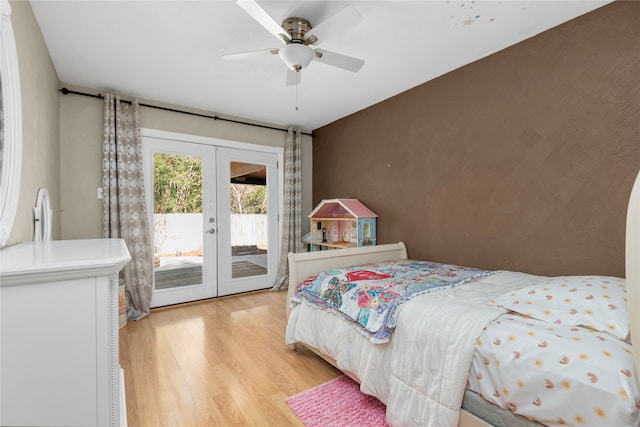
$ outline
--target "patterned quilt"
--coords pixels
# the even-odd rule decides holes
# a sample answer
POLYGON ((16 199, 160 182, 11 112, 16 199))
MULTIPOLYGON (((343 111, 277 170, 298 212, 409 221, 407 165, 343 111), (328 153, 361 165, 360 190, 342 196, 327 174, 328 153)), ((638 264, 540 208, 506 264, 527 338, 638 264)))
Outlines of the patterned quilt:
POLYGON ((407 260, 381 262, 326 271, 310 276, 299 285, 297 296, 339 314, 358 325, 374 344, 388 342, 395 327, 398 307, 405 302, 419 295, 453 287, 479 279, 496 272, 473 268, 423 261, 407 260))

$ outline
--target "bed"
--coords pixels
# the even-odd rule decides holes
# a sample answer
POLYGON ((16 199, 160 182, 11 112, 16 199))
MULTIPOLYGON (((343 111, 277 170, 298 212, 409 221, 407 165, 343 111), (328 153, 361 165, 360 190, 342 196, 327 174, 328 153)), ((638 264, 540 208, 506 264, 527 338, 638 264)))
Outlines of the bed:
MULTIPOLYGON (((640 340, 640 174, 634 185, 628 207, 626 245, 626 279, 601 276, 544 277, 509 271, 469 271, 464 267, 427 263, 427 269, 435 270, 441 279, 458 276, 437 289, 423 288, 396 304, 392 314, 378 310, 385 323, 368 311, 366 315, 341 312, 339 298, 358 300, 363 292, 357 288, 339 289, 343 284, 369 280, 395 280, 398 271, 405 273, 416 260, 409 260, 404 243, 347 249, 289 254, 289 300, 286 344, 293 348, 301 343, 360 383, 362 392, 375 396, 387 405, 387 421, 393 426, 416 425, 447 426, 640 425, 640 389, 637 378, 640 355, 633 352, 630 342, 640 340), (313 299, 314 292, 329 305, 321 308, 313 299), (350 318, 364 318, 358 322, 346 321, 350 318), (525 343, 524 336, 535 337, 525 343)), ((386 302, 387 295, 379 292, 375 297, 386 302)), ((376 307, 384 306, 376 299, 376 307)))

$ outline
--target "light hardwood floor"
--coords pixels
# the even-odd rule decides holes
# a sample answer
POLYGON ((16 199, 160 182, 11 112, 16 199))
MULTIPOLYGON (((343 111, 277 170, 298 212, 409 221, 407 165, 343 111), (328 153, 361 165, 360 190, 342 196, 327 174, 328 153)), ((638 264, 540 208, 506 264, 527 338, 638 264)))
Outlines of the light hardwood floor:
POLYGON ((285 403, 285 398, 339 376, 340 372, 311 352, 299 346, 297 351, 292 351, 284 345, 286 292, 262 291, 153 310, 150 316, 139 321, 129 321, 120 332, 120 360, 125 373, 128 425, 132 427, 194 427, 242 425, 247 426, 303 426, 285 403))

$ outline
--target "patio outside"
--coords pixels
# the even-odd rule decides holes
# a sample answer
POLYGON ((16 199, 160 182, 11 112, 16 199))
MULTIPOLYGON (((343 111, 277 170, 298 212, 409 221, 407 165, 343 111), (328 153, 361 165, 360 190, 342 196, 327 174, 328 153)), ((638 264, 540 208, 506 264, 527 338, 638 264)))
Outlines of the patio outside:
MULTIPOLYGON (((203 221, 201 213, 187 213, 185 214, 154 214, 154 239, 155 243, 154 254, 155 288, 160 289, 198 284, 202 282, 202 258, 203 254, 202 239, 202 227, 203 221)), ((231 218, 232 230, 232 278, 267 274, 266 214, 249 214, 245 215, 233 214, 231 218)))

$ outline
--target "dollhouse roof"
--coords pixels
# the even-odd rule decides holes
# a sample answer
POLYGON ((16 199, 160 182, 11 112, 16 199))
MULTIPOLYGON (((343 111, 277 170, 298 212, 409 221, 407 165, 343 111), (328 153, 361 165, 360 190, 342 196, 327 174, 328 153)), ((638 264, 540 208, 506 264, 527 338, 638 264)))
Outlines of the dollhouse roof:
POLYGON ((373 212, 358 200, 356 199, 325 199, 320 202, 313 211, 309 214, 309 218, 329 218, 334 217, 343 218, 347 217, 364 218, 378 217, 378 215, 373 212))

